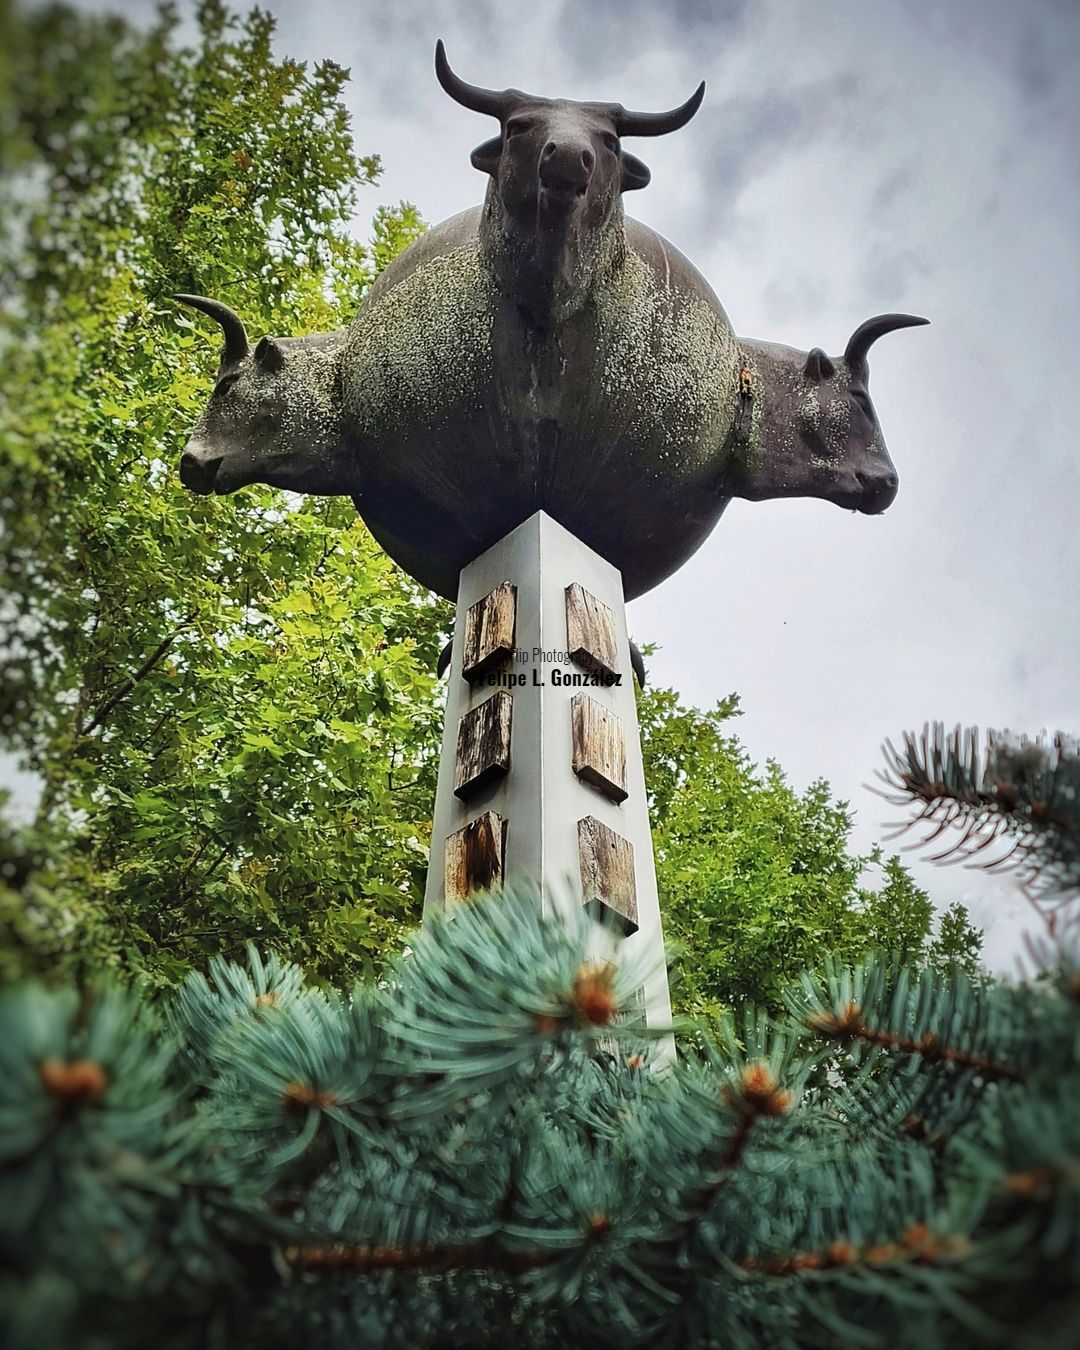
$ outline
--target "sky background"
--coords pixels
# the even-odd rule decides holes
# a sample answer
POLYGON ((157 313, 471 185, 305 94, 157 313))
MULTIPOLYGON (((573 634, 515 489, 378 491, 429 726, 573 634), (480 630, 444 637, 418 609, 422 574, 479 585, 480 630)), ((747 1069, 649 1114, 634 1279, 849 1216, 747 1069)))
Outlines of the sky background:
MULTIPOLYGON (((799 788, 821 775, 856 809, 856 844, 867 847, 898 814, 864 788, 882 762, 880 742, 933 719, 1021 730, 1080 730, 1076 674, 1080 665, 1076 324, 1080 302, 1080 7, 1072 0, 832 0, 826 5, 783 0, 564 0, 463 0, 442 4, 427 0, 271 0, 282 55, 333 60, 353 70, 348 95, 358 150, 382 155, 386 171, 365 207, 409 199, 431 224, 481 200, 487 179, 469 166, 468 151, 492 134, 493 123, 450 102, 433 78, 433 41, 441 35, 454 68, 470 82, 657 110, 681 103, 704 77, 707 99, 695 120, 674 136, 627 143, 652 168, 652 186, 627 196, 627 210, 684 251, 714 287, 738 334, 840 353, 857 323, 891 309, 928 316, 933 326, 886 336, 871 351, 871 389, 902 488, 884 517, 861 517, 816 500, 732 504, 709 540, 676 576, 629 607, 635 638, 660 644, 649 674, 701 707, 736 689, 745 715, 733 726, 755 759, 777 758, 799 788)), ((997 970, 1013 970, 1032 914, 1012 884, 965 869, 935 867, 903 855, 940 908, 961 899, 986 932, 986 959, 997 970)), ((154 6, 139 0, 92 5, 148 18, 154 6)))

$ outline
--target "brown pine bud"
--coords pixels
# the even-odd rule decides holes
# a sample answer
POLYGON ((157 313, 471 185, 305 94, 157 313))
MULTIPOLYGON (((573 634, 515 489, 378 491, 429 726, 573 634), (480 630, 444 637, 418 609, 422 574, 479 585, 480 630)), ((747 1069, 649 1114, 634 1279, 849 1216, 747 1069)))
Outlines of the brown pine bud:
POLYGON ((745 1067, 741 1077, 742 1100, 757 1114, 774 1116, 786 1113, 791 1107, 791 1094, 779 1088, 769 1066, 761 1061, 745 1067))
POLYGON ((901 1253, 899 1247, 893 1243, 883 1243, 866 1248, 863 1255, 865 1263, 876 1266, 890 1263, 898 1259, 901 1253))
POLYGON ((972 1244, 964 1235, 948 1235, 940 1240, 938 1248, 942 1257, 953 1260, 960 1260, 970 1254, 972 1244))
POLYGON ((296 1111, 314 1109, 325 1109, 339 1104, 334 1094, 328 1091, 321 1091, 292 1079, 284 1088, 282 1096, 283 1103, 286 1109, 296 1111))
POLYGON ((618 1010, 618 1006, 613 989, 614 967, 606 962, 598 964, 586 964, 581 966, 575 974, 572 993, 572 1002, 583 1019, 594 1026, 604 1026, 611 1022, 618 1010))
POLYGON ((1059 1179, 1058 1174, 1055 1169, 1048 1167, 1038 1167, 1009 1174, 1003 1179, 1003 1187, 1010 1194, 1023 1198, 1047 1198, 1052 1192, 1059 1179))
POLYGON ((63 1101, 72 1104, 96 1101, 104 1092, 108 1084, 108 1078, 102 1067, 94 1061, 83 1059, 66 1062, 55 1059, 48 1059, 39 1064, 39 1078, 46 1090, 63 1101))
POLYGON ((931 1234, 927 1225, 921 1221, 910 1226, 903 1236, 903 1241, 905 1245, 912 1248, 925 1246, 931 1239, 931 1234))
POLYGON ((838 1036, 852 1036, 862 1029, 861 1011, 856 1004, 851 1002, 838 1014, 824 1009, 810 1015, 807 1019, 808 1027, 825 1035, 838 1036))

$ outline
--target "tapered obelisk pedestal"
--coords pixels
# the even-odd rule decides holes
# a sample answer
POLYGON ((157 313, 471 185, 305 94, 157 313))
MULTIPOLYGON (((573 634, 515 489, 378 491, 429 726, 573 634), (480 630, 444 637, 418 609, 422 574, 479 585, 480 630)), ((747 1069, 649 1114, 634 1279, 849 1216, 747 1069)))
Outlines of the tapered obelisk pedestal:
MULTIPOLYGON (((520 883, 537 887, 545 913, 554 913, 569 894, 609 921, 626 942, 654 956, 641 998, 647 1025, 670 1026, 671 1012, 620 572, 547 515, 538 511, 461 572, 424 916, 496 885, 520 883)), ((657 1059, 673 1056, 673 1041, 659 1044, 657 1059)))

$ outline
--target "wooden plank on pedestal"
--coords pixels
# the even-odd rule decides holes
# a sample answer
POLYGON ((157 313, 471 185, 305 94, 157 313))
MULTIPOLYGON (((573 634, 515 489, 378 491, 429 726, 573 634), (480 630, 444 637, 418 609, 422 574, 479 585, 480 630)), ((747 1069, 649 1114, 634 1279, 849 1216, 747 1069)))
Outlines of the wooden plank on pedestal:
POLYGON ((481 675, 512 657, 515 649, 516 605, 516 587, 508 582, 503 582, 469 608, 466 615, 463 649, 462 674, 465 680, 472 683, 481 675))
POLYGON ((614 802, 623 802, 628 795, 626 788, 626 754, 622 722, 614 713, 583 692, 572 698, 573 770, 579 778, 595 787, 614 802))
POLYGON ((496 812, 489 811, 447 837, 444 852, 444 892, 446 900, 462 899, 500 885, 505 875, 504 855, 505 851, 506 820, 496 812))
POLYGON ((638 917, 633 844, 590 815, 578 821, 579 861, 583 902, 602 918, 613 917, 627 936, 638 930, 638 917))
POLYGON ((458 727, 453 791, 460 799, 466 799, 484 786, 509 772, 512 707, 512 697, 507 691, 500 691, 461 717, 458 727))
POLYGON ((593 672, 616 674, 618 670, 616 631, 612 610, 576 582, 566 588, 567 649, 572 661, 593 672))

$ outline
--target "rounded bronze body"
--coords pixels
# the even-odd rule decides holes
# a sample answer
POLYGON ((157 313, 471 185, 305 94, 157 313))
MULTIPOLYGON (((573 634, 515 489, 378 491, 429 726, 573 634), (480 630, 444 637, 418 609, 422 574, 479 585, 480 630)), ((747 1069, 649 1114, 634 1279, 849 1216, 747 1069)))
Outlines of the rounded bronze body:
POLYGON ((432 229, 387 268, 361 306, 346 339, 342 368, 344 408, 363 482, 355 504, 374 535, 391 556, 417 580, 452 599, 461 568, 537 510, 544 510, 621 570, 627 598, 642 594, 674 572, 703 542, 728 502, 721 485, 738 395, 739 349, 726 314, 708 286, 680 253, 645 226, 626 220, 624 255, 604 284, 553 328, 538 328, 499 288, 483 262, 477 237, 481 211, 473 209, 432 229))

